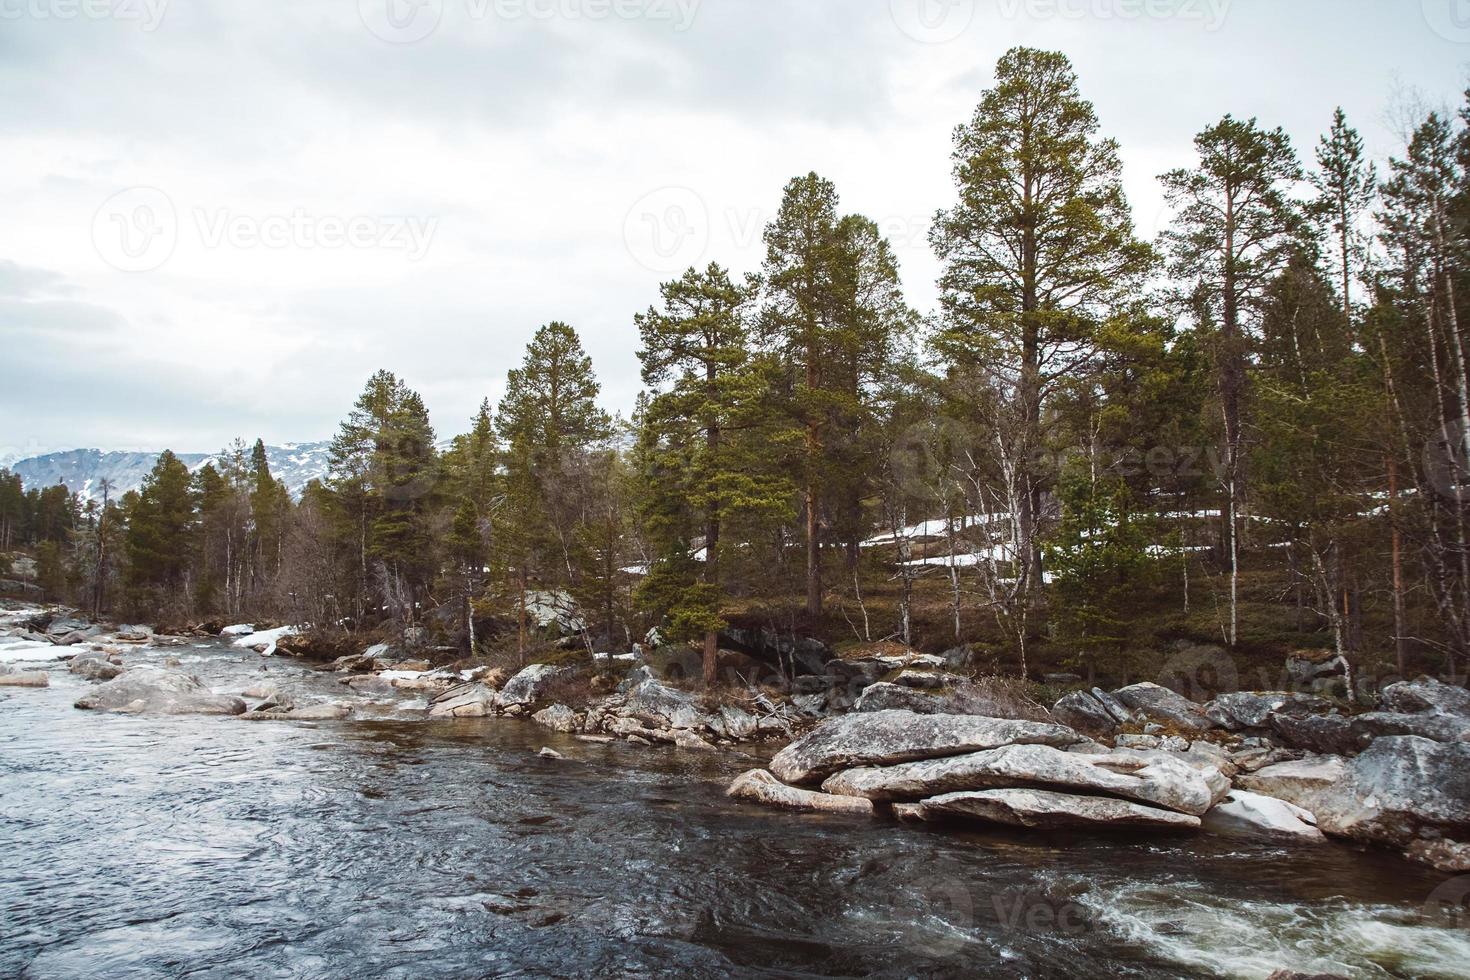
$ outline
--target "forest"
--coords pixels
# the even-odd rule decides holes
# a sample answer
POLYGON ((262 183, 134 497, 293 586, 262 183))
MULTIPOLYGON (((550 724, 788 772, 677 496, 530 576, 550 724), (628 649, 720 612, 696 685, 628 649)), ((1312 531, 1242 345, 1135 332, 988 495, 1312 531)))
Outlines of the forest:
POLYGON ((495 406, 486 400, 463 434, 441 443, 420 395, 388 369, 371 376, 332 442, 330 475, 293 500, 269 469, 262 444, 237 443, 196 473, 165 451, 140 491, 86 500, 0 472, 1 579, 26 555, 45 598, 103 615, 176 623, 215 619, 306 623, 322 634, 406 636, 453 657, 530 653, 568 635, 588 655, 657 640, 702 649, 708 678, 731 625, 842 643, 893 641, 935 651, 968 644, 995 673, 1040 678, 1050 670, 1121 679, 1148 674, 1177 642, 1212 643, 1263 661, 1299 649, 1334 649, 1363 677, 1452 674, 1470 657, 1470 378, 1458 296, 1470 293, 1470 112, 1420 111, 1392 157, 1375 161, 1341 108, 1313 147, 1299 147, 1268 121, 1226 116, 1197 132, 1192 165, 1159 176, 1175 217, 1156 242, 1141 239, 1123 189, 1121 158, 1064 54, 1018 47, 1002 58, 972 117, 953 130, 953 197, 935 214, 929 240, 943 267, 939 309, 921 313, 906 300, 893 250, 870 217, 845 212, 836 185, 813 172, 790 180, 764 233, 765 263, 745 276, 713 262, 663 284, 644 311, 630 314, 645 389, 626 419, 599 408, 600 383, 573 326, 554 320, 538 329, 495 406))

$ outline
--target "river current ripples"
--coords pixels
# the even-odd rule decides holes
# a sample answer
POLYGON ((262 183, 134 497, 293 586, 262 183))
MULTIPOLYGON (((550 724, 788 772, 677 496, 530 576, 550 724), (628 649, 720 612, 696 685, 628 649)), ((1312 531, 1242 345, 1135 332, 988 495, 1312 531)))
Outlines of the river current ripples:
MULTIPOLYGON (((0 639, 0 659, 26 659, 52 673, 49 689, 0 688, 0 978, 664 976, 1029 977, 1265 977, 1278 968, 1363 977, 1470 977, 1470 923, 1425 916, 1425 903, 1447 878, 1387 856, 1337 845, 1295 850, 1207 837, 1140 839, 954 832, 840 817, 787 815, 725 800, 724 786, 760 759, 622 744, 588 745, 517 720, 424 721, 422 700, 382 698, 368 721, 298 724, 211 717, 134 717, 78 711, 71 704, 90 686, 16 641, 0 639), (565 755, 561 762, 536 756, 547 744, 565 755)), ((347 689, 301 665, 210 642, 142 653, 156 663, 171 655, 221 693, 268 681, 303 701, 342 698, 347 689)))

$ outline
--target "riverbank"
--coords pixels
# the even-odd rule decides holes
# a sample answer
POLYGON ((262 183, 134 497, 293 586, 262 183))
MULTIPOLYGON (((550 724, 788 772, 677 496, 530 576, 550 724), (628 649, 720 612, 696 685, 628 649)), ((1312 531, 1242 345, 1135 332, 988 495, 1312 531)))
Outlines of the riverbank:
POLYGON ((192 672, 211 697, 239 697, 267 682, 298 707, 351 701, 350 720, 241 725, 233 717, 80 711, 72 705, 110 682, 86 680, 22 639, 0 640, 4 662, 48 672, 48 689, 0 688, 6 839, 25 843, 0 855, 0 900, 15 931, 0 941, 0 973, 30 976, 163 975, 183 969, 444 976, 512 971, 717 976, 734 972, 1036 976, 1265 976, 1282 967, 1356 977, 1460 975, 1470 947, 1431 899, 1451 878, 1375 850, 1223 836, 1012 831, 973 823, 901 825, 885 816, 789 815, 726 798, 724 790, 746 770, 767 766, 780 741, 713 751, 625 740, 587 741, 519 719, 429 717, 430 694, 396 686, 354 692, 340 674, 234 645, 238 638, 161 639, 124 648, 124 667, 192 672))

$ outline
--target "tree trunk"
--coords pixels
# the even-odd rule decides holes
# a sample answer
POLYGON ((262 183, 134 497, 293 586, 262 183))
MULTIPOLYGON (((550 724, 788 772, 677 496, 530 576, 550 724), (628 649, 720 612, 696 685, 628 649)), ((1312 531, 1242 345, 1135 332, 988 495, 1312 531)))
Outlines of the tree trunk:
POLYGON ((1396 662, 1397 673, 1400 678, 1407 677, 1407 644, 1402 567, 1402 544, 1398 508, 1397 459, 1391 452, 1388 457, 1389 511, 1391 527, 1391 551, 1396 662))

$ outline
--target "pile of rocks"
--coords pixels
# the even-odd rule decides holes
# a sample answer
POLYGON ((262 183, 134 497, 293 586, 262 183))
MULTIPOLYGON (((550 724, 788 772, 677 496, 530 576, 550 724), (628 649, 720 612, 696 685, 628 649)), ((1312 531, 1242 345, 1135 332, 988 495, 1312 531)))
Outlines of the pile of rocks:
POLYGON ((1201 705, 1156 684, 1137 684, 1109 693, 1096 688, 1066 695, 1051 709, 1049 721, 889 709, 830 718, 780 752, 768 768, 742 774, 730 788, 731 796, 787 808, 842 813, 888 812, 904 820, 962 820, 1038 829, 1115 827, 1161 831, 1196 830, 1320 842, 1326 836, 1389 847, 1446 871, 1470 871, 1470 691, 1424 679, 1385 688, 1378 711, 1348 716, 1320 695, 1299 692, 1231 693, 1201 705))

